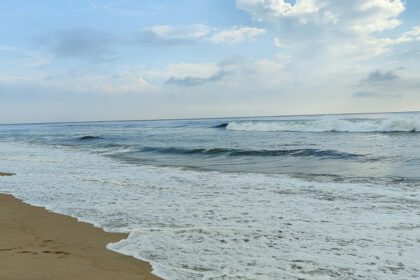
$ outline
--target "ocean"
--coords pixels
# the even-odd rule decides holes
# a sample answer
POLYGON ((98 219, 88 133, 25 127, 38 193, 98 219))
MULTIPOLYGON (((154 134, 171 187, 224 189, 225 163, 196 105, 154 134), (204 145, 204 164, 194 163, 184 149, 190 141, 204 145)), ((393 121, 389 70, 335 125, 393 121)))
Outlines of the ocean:
POLYGON ((94 122, 0 125, 0 172, 16 172, 16 176, 0 178, 0 192, 12 194, 26 202, 91 223, 108 231, 129 233, 128 239, 108 245, 108 249, 151 262, 155 275, 168 279, 420 279, 420 113, 387 113, 383 114, 361 114, 182 120, 94 122))

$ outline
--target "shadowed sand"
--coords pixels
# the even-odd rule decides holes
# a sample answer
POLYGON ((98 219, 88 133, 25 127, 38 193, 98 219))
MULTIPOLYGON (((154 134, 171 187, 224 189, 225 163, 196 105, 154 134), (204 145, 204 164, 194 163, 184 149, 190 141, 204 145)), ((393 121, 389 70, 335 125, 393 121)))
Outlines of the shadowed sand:
MULTIPOLYGON (((126 238, 126 234, 107 233, 100 229, 86 223, 82 223, 73 218, 49 212, 43 208, 30 206, 9 195, 0 194, 0 278, 9 280, 18 279, 38 280, 45 279, 116 279, 120 280, 131 279, 160 279, 150 273, 151 269, 149 264, 108 250, 104 247, 109 243, 126 238)), ((3 172, 0 176, 6 176, 3 172)))

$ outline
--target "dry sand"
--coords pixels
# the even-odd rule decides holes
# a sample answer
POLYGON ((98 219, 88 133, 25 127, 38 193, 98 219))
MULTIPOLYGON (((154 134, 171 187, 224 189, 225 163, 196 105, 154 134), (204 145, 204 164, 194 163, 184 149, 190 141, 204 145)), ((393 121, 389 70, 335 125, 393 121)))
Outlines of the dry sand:
MULTIPOLYGON (((152 267, 147 263, 105 249, 106 244, 126 238, 126 234, 107 233, 89 224, 79 222, 73 218, 49 212, 43 208, 30 206, 9 195, 0 194, 0 279, 12 280, 17 279, 39 280, 72 279, 90 279, 94 280, 107 279, 123 280, 128 279, 160 279, 150 273, 152 267)), ((5 174, 0 172, 0 176, 8 176, 5 174)))

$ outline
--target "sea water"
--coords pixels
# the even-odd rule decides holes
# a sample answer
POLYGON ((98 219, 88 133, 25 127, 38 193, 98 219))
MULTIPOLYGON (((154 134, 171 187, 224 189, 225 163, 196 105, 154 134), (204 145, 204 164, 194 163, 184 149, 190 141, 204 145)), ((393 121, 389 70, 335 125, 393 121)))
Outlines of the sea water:
POLYGON ((17 173, 15 177, 0 177, 0 192, 12 194, 29 203, 91 223, 108 231, 129 233, 128 239, 108 245, 108 249, 148 261, 153 265, 154 273, 165 279, 420 279, 420 113, 395 113, 389 114, 307 116, 221 119, 105 122, 0 125, 0 171, 17 173))

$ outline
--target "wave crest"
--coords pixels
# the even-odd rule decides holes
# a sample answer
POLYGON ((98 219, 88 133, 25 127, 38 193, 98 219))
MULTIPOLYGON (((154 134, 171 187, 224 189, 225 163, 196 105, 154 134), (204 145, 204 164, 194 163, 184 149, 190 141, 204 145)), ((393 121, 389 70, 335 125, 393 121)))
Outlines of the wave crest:
POLYGON ((272 121, 256 121, 230 122, 226 128, 227 130, 242 131, 279 132, 420 132, 420 119, 416 118, 397 118, 393 119, 330 119, 308 120, 294 120, 272 121))
POLYGON ((316 157, 323 158, 346 159, 361 157, 364 157, 364 155, 342 152, 335 150, 304 149, 291 149, 269 150, 248 150, 240 149, 218 148, 203 149, 205 148, 190 149, 173 147, 159 148, 161 147, 146 147, 141 149, 141 152, 148 152, 166 154, 200 155, 213 156, 220 156, 233 157, 242 156, 265 157, 287 156, 298 157, 316 157))

